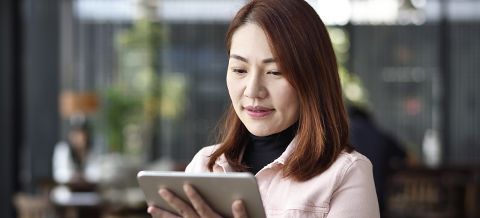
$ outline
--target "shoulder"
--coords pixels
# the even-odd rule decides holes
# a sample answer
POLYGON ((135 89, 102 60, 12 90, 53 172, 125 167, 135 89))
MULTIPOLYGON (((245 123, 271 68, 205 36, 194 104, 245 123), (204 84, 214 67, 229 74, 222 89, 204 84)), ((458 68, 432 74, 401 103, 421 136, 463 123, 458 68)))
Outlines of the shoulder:
POLYGON ((209 159, 212 154, 214 153, 217 148, 217 145, 212 145, 201 148, 198 152, 197 152, 193 159, 193 160, 198 159, 209 159))
POLYGON ((324 182, 325 186, 329 187, 331 194, 337 189, 342 186, 356 180, 370 180, 371 176, 373 180, 373 168, 371 163, 369 159, 363 155, 356 151, 348 152, 343 151, 339 155, 335 161, 327 170, 311 179, 312 180, 308 182, 324 182))
POLYGON ((358 164, 364 164, 372 166, 371 162, 370 161, 367 157, 360 153, 356 151, 353 151, 349 153, 345 151, 341 152, 335 162, 336 164, 337 162, 345 166, 350 166, 358 164))
POLYGON ((332 168, 336 171, 340 172, 339 173, 340 178, 337 179, 342 179, 342 177, 344 177, 351 171, 363 171, 368 174, 371 174, 373 169, 371 161, 365 156, 357 151, 353 151, 349 153, 344 151, 338 156, 338 157, 331 167, 332 168))
POLYGON ((344 152, 339 155, 333 164, 324 172, 306 181, 295 181, 289 180, 279 177, 274 177, 271 179, 263 177, 261 178, 257 177, 262 195, 262 199, 265 199, 267 211, 270 215, 281 213, 288 214, 287 217, 299 217, 314 216, 319 212, 318 216, 339 217, 378 217, 378 208, 373 180, 371 163, 366 157, 356 151, 350 153, 344 152), (268 187, 268 189, 262 189, 262 187, 268 187), (362 199, 357 197, 362 195, 362 199))
POLYGON ((371 163, 369 159, 363 155, 356 151, 348 152, 343 151, 339 155, 329 168, 320 174, 305 182, 307 184, 324 184, 324 187, 329 189, 331 195, 338 187, 350 182, 352 180, 368 180, 371 176, 373 180, 373 168, 371 163), (363 178, 358 178, 359 174, 363 178))
POLYGON ((210 157, 216 149, 218 145, 212 145, 210 146, 204 147, 197 152, 191 161, 188 165, 185 170, 185 172, 204 172, 209 171, 207 166, 208 162, 210 159, 210 157))
POLYGON ((329 216, 336 217, 350 217, 354 215, 357 217, 379 217, 378 204, 373 177, 373 170, 372 165, 369 159, 363 155, 355 151, 350 153, 342 152, 331 168, 335 170, 335 177, 333 185, 332 183, 331 206, 329 216), (358 196, 362 196, 362 198, 357 198, 358 196))

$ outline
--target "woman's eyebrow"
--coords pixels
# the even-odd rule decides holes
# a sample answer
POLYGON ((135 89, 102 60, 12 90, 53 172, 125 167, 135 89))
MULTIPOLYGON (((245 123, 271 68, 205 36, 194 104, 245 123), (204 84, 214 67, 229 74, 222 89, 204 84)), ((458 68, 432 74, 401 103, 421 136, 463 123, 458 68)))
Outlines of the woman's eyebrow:
MULTIPOLYGON (((239 55, 233 54, 232 55, 231 53, 230 58, 232 58, 248 63, 248 59, 243 57, 239 55)), ((261 62, 264 63, 273 63, 277 61, 273 58, 268 58, 266 59, 265 59, 261 62)))
POLYGON ((266 63, 273 63, 277 61, 273 58, 268 58, 266 59, 265 59, 261 62, 266 63))
POLYGON ((233 58, 244 62, 248 63, 248 59, 245 58, 241 56, 233 54, 232 55, 231 53, 230 58, 233 58))

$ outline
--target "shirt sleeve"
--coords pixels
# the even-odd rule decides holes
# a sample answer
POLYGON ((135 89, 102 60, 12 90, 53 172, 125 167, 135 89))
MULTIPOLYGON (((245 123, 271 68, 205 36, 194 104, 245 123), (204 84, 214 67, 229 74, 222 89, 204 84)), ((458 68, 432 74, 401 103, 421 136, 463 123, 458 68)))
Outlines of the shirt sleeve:
POLYGON ((373 179, 372 165, 368 160, 362 159, 357 159, 347 166, 343 177, 340 181, 338 188, 334 192, 330 204, 330 209, 327 218, 380 218, 378 202, 373 179))

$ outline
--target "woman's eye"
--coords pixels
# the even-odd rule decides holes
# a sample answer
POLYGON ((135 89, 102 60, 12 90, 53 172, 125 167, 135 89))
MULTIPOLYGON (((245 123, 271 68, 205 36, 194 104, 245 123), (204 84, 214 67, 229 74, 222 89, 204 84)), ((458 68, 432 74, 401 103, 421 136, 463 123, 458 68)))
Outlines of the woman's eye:
POLYGON ((243 69, 242 69, 235 68, 231 70, 236 73, 241 74, 247 73, 247 71, 243 69))
POLYGON ((278 71, 268 71, 267 74, 277 75, 276 76, 282 75, 282 73, 278 71))

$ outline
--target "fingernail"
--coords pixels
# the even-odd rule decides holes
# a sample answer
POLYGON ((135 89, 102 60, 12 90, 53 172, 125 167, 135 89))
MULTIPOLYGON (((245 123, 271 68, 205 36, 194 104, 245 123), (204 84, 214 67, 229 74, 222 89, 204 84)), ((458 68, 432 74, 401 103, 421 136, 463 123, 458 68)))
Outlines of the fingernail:
POLYGON ((184 191, 187 192, 191 192, 192 189, 190 185, 188 184, 184 184, 183 187, 184 191))
POLYGON ((151 214, 150 213, 152 212, 153 208, 149 207, 147 209, 147 213, 151 214))
POLYGON ((168 197, 169 193, 168 191, 162 188, 162 189, 159 190, 159 194, 163 197, 168 197))
POLYGON ((237 200, 235 201, 234 202, 234 209, 238 211, 243 209, 243 204, 242 200, 237 200))

